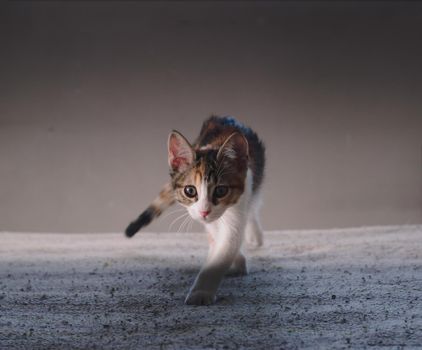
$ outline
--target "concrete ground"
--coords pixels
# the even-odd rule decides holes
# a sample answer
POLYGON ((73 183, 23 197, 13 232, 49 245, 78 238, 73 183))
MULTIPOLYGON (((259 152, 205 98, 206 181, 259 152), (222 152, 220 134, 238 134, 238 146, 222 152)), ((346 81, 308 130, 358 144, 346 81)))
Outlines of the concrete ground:
POLYGON ((422 349, 422 226, 403 226, 399 227, 373 227, 332 230, 267 232, 264 248, 249 252, 250 275, 225 279, 219 291, 217 304, 207 307, 184 306, 184 298, 206 254, 206 236, 200 233, 141 233, 129 240, 121 234, 78 234, 0 233, 0 349, 206 349, 311 349, 344 348, 422 349))

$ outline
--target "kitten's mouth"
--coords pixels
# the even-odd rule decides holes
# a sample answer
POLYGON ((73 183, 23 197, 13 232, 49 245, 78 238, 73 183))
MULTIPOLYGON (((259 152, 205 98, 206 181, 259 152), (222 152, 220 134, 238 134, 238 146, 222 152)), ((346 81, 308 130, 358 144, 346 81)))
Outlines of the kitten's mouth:
POLYGON ((206 217, 202 217, 200 218, 202 222, 207 223, 209 223, 215 220, 217 218, 208 216, 206 217))

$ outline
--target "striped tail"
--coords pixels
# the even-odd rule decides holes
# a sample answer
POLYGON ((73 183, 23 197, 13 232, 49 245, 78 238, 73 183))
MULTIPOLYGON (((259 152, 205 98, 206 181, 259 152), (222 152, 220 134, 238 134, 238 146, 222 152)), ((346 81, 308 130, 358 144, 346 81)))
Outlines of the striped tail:
POLYGON ((131 237, 135 235, 141 228, 147 225, 154 219, 159 216, 166 209, 174 203, 174 199, 173 190, 170 184, 168 182, 163 188, 159 194, 145 211, 135 220, 129 224, 125 231, 126 237, 131 237))

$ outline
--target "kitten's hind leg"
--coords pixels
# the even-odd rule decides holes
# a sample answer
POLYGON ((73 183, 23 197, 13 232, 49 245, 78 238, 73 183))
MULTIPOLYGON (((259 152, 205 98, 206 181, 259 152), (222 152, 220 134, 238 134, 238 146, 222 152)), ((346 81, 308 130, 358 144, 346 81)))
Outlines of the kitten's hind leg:
POLYGON ((253 203, 248 218, 245 231, 245 239, 247 247, 252 249, 257 248, 263 245, 263 232, 259 221, 258 210, 257 204, 253 203))
POLYGON ((227 271, 226 276, 233 277, 243 276, 248 274, 246 259, 244 255, 243 255, 240 251, 234 260, 229 270, 227 271))

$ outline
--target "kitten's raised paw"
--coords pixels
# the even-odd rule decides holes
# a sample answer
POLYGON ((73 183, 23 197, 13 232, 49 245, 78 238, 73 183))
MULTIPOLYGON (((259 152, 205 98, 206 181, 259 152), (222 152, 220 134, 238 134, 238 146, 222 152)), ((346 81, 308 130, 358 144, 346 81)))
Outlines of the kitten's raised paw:
POLYGON ((215 294, 207 291, 197 290, 198 291, 193 291, 189 293, 185 300, 185 304, 190 305, 209 305, 214 303, 216 299, 215 294))

